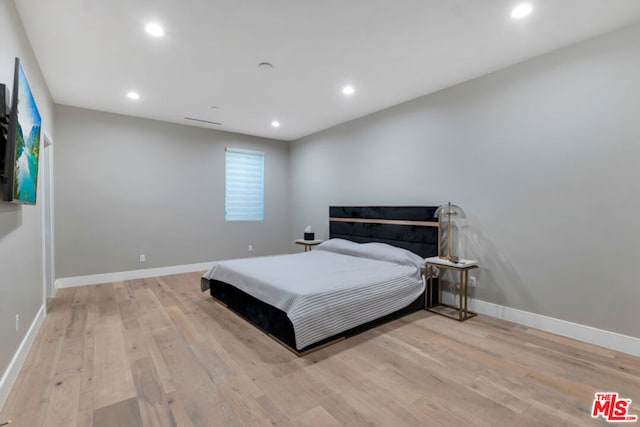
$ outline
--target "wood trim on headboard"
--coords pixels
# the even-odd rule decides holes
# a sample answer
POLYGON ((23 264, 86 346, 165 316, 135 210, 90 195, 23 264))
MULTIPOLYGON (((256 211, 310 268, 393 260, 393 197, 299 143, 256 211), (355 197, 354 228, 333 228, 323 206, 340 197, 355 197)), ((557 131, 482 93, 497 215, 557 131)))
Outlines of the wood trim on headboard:
POLYGON ((397 220, 376 219, 360 218, 348 218, 330 217, 329 220, 335 222, 347 222, 362 223, 381 224, 404 225, 435 227, 439 226, 439 222, 425 221, 397 220))

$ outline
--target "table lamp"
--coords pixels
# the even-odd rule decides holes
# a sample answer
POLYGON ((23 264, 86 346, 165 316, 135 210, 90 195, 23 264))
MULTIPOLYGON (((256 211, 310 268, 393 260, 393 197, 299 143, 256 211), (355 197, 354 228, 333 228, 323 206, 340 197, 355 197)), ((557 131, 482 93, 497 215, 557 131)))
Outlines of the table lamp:
POLYGON ((448 260, 458 261, 458 257, 451 254, 451 242, 453 239, 453 232, 451 226, 452 217, 465 218, 465 214, 461 208, 448 202, 446 205, 441 205, 434 214, 434 217, 439 219, 438 236, 438 251, 439 257, 448 260), (441 254, 442 242, 442 232, 444 221, 447 225, 447 243, 446 254, 441 254))

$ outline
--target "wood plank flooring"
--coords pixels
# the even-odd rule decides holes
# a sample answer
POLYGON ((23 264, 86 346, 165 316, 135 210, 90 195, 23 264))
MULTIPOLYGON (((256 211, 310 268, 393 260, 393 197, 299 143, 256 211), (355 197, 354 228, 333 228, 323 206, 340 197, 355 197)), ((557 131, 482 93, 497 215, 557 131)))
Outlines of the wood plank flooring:
POLYGON ((589 417, 596 391, 613 391, 633 400, 631 413, 640 414, 640 359, 481 315, 462 324, 422 310, 303 357, 297 357, 199 290, 199 274, 185 274, 85 287, 62 289, 54 300, 22 370, 0 416, 0 422, 11 418, 14 426, 264 426, 362 426, 515 426, 608 425, 604 420, 589 417))

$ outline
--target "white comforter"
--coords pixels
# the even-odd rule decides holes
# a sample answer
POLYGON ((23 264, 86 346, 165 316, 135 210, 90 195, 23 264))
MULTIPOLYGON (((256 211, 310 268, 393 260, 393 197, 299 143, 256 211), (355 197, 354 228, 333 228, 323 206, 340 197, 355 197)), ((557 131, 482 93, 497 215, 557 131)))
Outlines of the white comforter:
POLYGON ((399 310, 414 301, 425 290, 420 270, 424 262, 422 258, 408 251, 384 244, 376 243, 359 244, 340 239, 332 239, 318 246, 313 251, 297 254, 232 260, 216 263, 203 277, 213 279, 228 283, 257 298, 286 312, 293 325, 296 338, 296 347, 300 349, 328 337, 399 310))

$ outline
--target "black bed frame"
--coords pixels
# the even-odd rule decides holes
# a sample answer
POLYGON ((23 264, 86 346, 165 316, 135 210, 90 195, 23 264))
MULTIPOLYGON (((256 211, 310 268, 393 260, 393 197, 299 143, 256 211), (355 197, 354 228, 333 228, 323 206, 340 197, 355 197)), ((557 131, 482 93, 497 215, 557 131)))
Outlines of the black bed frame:
MULTIPOLYGON (((438 255, 438 222, 434 220, 435 206, 412 206, 392 207, 388 206, 370 207, 341 207, 329 207, 330 221, 330 238, 342 238, 360 243, 375 242, 386 243, 409 250, 425 258, 438 255)), ((310 345, 300 350, 296 350, 295 337, 292 323, 284 311, 263 302, 229 284, 211 279, 208 284, 211 296, 220 303, 241 316, 298 355, 303 355, 345 338, 349 337, 386 322, 425 308, 425 298, 428 298, 429 306, 438 301, 438 287, 436 279, 430 295, 423 294, 406 307, 383 317, 348 330, 310 345)))

